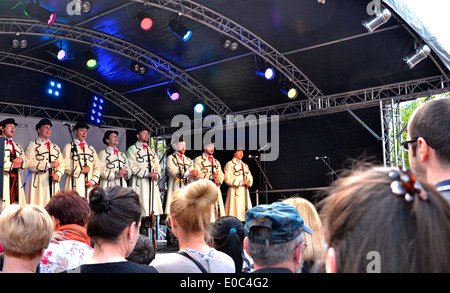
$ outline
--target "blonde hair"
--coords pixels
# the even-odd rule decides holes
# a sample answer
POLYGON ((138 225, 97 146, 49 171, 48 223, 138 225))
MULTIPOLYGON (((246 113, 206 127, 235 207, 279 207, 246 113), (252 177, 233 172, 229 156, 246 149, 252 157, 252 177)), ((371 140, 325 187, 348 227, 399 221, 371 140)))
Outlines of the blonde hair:
POLYGON ((307 200, 303 198, 297 197, 294 197, 283 200, 284 203, 289 204, 297 208, 298 213, 303 219, 305 224, 309 226, 313 231, 313 236, 305 232, 305 242, 307 245, 303 253, 303 260, 308 261, 317 261, 321 260, 325 251, 325 238, 322 226, 322 222, 316 209, 312 203, 307 200))
POLYGON ((38 256, 42 250, 47 248, 51 240, 53 232, 53 221, 47 212, 42 208, 36 205, 23 205, 13 204, 4 209, 0 216, 0 241, 4 249, 5 255, 13 257, 32 259, 38 256))
POLYGON ((218 195, 217 186, 212 181, 205 179, 201 179, 190 184, 174 193, 174 196, 170 205, 170 213, 182 227, 185 230, 189 232, 194 232, 205 231, 210 224, 211 210, 213 204, 217 201, 218 195))

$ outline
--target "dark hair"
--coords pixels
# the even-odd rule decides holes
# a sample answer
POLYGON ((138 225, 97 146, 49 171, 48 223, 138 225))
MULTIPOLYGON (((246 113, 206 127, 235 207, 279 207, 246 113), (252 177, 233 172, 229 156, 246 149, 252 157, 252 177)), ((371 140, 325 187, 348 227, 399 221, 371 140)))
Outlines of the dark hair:
POLYGON ((54 217, 60 221, 60 225, 75 224, 81 226, 85 226, 89 215, 90 211, 89 205, 86 199, 80 196, 76 191, 72 190, 61 190, 56 193, 50 200, 47 204, 45 208, 49 215, 54 217))
POLYGON ((411 202, 406 201, 404 196, 394 194, 391 174, 399 169, 388 167, 373 167, 369 169, 348 170, 349 174, 340 175, 341 180, 335 182, 329 195, 320 204, 327 244, 335 249, 337 258, 337 272, 367 272, 368 260, 368 252, 379 252, 381 272, 395 272, 399 273, 414 272, 450 272, 450 252, 448 248, 450 244, 450 206, 443 196, 437 192, 433 186, 421 182, 427 193, 428 200, 423 200, 416 194, 411 202))
POLYGON ((230 256, 234 260, 235 264, 235 269, 236 273, 242 272, 243 268, 243 241, 245 237, 244 225, 238 218, 231 216, 225 216, 219 218, 209 227, 208 231, 212 242, 213 247, 219 251, 223 252, 230 256))
MULTIPOLYGON (((427 101, 418 108, 414 114, 409 126, 411 140, 419 137, 423 137, 427 143, 436 151, 437 158, 445 164, 450 164, 450 135, 448 135, 450 127, 450 98, 437 98, 427 101)), ((412 153, 415 157, 417 144, 412 144, 412 153)))
POLYGON ((133 250, 126 258, 129 261, 136 262, 134 263, 149 265, 152 260, 155 259, 155 248, 153 244, 151 239, 147 236, 140 234, 133 250))
POLYGON ((116 187, 108 188, 104 189, 100 187, 94 187, 89 194, 89 205, 92 211, 91 215, 89 216, 87 230, 88 235, 95 243, 98 238, 115 241, 127 226, 134 222, 140 223, 142 212, 142 206, 141 206, 138 194, 131 189, 116 186, 116 187))

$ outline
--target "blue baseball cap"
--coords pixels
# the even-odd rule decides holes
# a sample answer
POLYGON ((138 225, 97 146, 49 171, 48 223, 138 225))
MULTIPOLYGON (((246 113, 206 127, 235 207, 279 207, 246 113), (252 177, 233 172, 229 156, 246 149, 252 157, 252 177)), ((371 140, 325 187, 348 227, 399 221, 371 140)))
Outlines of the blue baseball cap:
POLYGON ((299 214, 297 210, 294 206, 280 202, 276 202, 269 205, 259 205, 247 211, 245 215, 245 233, 251 242, 263 244, 284 243, 292 240, 299 236, 303 231, 310 234, 314 234, 311 228, 304 224, 303 218, 299 214), (257 235, 260 233, 255 233, 255 229, 263 227, 268 228, 269 232, 267 236, 257 235))

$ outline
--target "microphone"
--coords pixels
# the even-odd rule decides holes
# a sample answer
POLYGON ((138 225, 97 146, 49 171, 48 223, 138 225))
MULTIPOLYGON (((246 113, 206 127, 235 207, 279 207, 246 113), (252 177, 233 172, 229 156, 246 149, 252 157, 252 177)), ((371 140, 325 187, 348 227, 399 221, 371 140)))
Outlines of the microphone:
POLYGON ((72 126, 72 125, 67 122, 63 122, 63 126, 73 127, 72 126))
POLYGON ((249 155, 248 157, 251 159, 254 158, 254 159, 258 159, 260 157, 258 156, 249 155))
POLYGON ((262 147, 257 150, 259 152, 266 148, 268 145, 267 143, 266 145, 262 147))
POLYGON ((329 157, 325 156, 321 156, 323 157, 315 157, 315 160, 323 159, 327 159, 329 157))

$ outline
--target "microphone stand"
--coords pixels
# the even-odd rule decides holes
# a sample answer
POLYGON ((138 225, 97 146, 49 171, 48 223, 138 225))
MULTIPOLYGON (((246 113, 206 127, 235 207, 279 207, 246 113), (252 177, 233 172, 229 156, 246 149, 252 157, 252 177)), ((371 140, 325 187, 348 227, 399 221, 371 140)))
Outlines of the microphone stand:
POLYGON ((261 173, 265 179, 266 189, 265 187, 266 191, 266 203, 268 203, 267 194, 267 187, 268 185, 271 190, 273 190, 273 189, 272 185, 271 185, 269 180, 262 168, 259 162, 258 163, 258 159, 254 156, 251 157, 255 160, 255 161, 257 164, 259 168, 261 173))
MULTIPOLYGON (((336 173, 331 167, 328 161, 327 163, 323 157, 321 158, 320 158, 327 166, 332 173, 331 176, 331 182, 332 184, 334 180, 333 179, 333 174, 340 180, 339 176, 336 173)), ((331 160, 329 159, 331 158, 327 157, 328 160, 331 160)))

